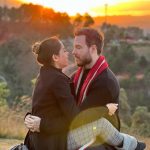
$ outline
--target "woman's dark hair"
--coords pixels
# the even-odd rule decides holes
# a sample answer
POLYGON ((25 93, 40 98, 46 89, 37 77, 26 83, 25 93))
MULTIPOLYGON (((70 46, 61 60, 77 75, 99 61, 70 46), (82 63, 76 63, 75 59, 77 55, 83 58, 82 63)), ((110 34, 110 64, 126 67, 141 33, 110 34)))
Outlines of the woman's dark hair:
POLYGON ((75 37, 76 36, 85 35, 86 39, 86 43, 88 47, 93 46, 91 45, 96 45, 97 49, 97 54, 100 54, 101 52, 103 47, 104 41, 103 35, 101 34, 96 30, 92 28, 85 28, 87 27, 78 29, 74 32, 75 37))
POLYGON ((40 42, 36 42, 32 47, 32 51, 36 54, 37 54, 37 60, 40 64, 45 65, 49 65, 53 63, 52 58, 53 55, 55 55, 53 54, 58 55, 61 48, 61 44, 58 38, 56 37, 51 37, 49 38, 44 40, 40 42))

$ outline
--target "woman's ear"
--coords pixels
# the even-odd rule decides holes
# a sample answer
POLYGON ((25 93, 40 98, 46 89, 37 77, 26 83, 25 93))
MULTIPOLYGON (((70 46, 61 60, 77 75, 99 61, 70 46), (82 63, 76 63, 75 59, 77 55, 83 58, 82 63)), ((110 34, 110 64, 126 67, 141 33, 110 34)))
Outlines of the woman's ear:
POLYGON ((56 62, 58 61, 58 57, 60 56, 53 54, 52 57, 53 61, 56 62))

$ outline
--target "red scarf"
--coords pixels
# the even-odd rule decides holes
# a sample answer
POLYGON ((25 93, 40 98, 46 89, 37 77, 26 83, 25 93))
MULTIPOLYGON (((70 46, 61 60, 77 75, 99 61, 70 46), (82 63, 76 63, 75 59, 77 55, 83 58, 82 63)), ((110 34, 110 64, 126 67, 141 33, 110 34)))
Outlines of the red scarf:
MULTIPOLYGON (((96 63, 95 64, 90 70, 81 88, 81 90, 79 94, 79 97, 77 101, 77 105, 79 105, 83 102, 85 98, 89 87, 92 81, 99 75, 107 68, 108 68, 108 63, 106 61, 104 56, 100 56, 96 63)), ((84 69, 80 67, 75 74, 73 81, 75 88, 75 89, 76 95, 80 84, 80 83, 84 70, 84 69)))

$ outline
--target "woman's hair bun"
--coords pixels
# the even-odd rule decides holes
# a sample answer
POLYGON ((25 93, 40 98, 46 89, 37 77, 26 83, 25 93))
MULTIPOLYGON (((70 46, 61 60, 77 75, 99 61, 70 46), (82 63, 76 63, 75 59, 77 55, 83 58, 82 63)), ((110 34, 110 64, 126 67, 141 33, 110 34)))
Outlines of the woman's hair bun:
POLYGON ((39 54, 40 50, 41 43, 39 42, 35 42, 37 43, 33 44, 32 49, 33 53, 38 54, 39 54))

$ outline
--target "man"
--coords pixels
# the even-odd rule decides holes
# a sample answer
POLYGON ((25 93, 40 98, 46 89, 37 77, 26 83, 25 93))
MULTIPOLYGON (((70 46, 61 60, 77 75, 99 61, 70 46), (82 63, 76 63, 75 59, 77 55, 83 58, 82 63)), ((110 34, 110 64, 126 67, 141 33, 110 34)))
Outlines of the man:
MULTIPOLYGON (((75 32, 74 47, 72 54, 74 55, 75 59, 76 62, 79 67, 75 74, 72 77, 72 79, 74 84, 74 88, 76 100, 77 104, 81 111, 89 113, 91 112, 86 110, 102 106, 103 107, 111 107, 107 104, 116 103, 116 107, 113 108, 116 109, 117 105, 118 103, 119 105, 119 93, 120 89, 119 84, 115 76, 108 66, 104 56, 102 56, 102 51, 104 43, 104 41, 103 37, 97 30, 90 28, 81 28, 75 32)), ((102 143, 102 139, 97 139, 95 145, 98 145, 96 146, 93 145, 87 149, 90 150, 109 150, 109 149, 113 150, 114 148, 106 144, 100 144, 102 143)), ((105 115, 104 117, 108 119, 119 131, 120 129, 120 122, 117 110, 114 115, 114 114, 105 115)), ((129 145, 128 141, 131 137, 125 134, 123 143, 120 146, 121 149, 128 148, 124 145, 129 145)), ((145 143, 139 142, 137 144, 136 150, 143 150, 145 147, 145 143)), ((87 116, 88 118, 88 113, 87 116)))
MULTIPOLYGON (((110 103, 114 103, 119 104, 119 84, 115 76, 111 70, 109 68, 104 56, 101 55, 103 47, 104 41, 102 35, 98 33, 99 32, 94 29, 90 28, 84 28, 80 29, 75 32, 74 47, 72 54, 74 55, 76 63, 80 67, 77 71, 73 76, 72 78, 74 83, 76 99, 77 99, 77 103, 81 111, 82 110, 86 110, 93 107, 93 108, 99 106, 106 106, 106 104, 110 103)), ((119 130, 120 128, 120 123, 118 115, 118 111, 117 110, 116 115, 110 116, 106 116, 109 121, 119 130), (117 115, 117 120, 116 118, 117 115)))

